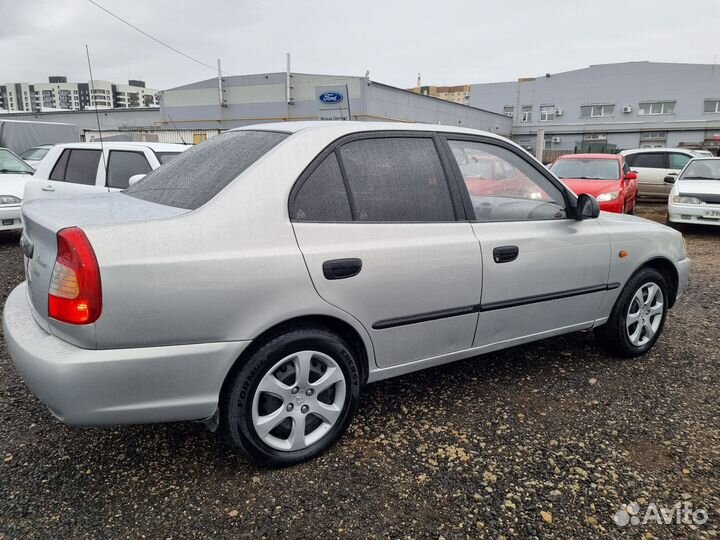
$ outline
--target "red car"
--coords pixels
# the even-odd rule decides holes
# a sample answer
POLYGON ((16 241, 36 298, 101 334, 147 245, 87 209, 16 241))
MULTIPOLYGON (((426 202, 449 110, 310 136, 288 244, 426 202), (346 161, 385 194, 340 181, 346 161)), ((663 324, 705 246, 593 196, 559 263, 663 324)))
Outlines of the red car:
POLYGON ((634 214, 638 189, 637 174, 630 170, 622 155, 616 154, 573 154, 561 156, 550 166, 550 170, 554 173, 574 192, 579 195, 585 193, 592 195, 597 199, 601 210, 610 212, 634 214))

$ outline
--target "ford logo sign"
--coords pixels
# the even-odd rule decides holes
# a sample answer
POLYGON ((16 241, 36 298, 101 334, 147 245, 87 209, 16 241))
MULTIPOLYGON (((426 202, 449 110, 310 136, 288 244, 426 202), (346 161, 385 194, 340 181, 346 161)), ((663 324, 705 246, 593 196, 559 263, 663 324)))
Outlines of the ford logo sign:
POLYGON ((332 91, 328 92, 325 92, 319 95, 319 99, 322 103, 326 104, 330 104, 339 103, 343 101, 344 97, 341 93, 332 91))

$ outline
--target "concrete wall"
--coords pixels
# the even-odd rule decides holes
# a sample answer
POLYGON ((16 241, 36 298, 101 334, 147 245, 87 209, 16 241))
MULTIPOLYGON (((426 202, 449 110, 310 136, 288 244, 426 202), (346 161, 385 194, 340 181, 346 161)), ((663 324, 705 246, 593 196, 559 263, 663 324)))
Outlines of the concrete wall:
MULTIPOLYGON (((160 120, 160 110, 156 108, 148 108, 144 109, 125 109, 99 110, 100 125, 102 129, 115 129, 129 127, 148 127, 157 125, 160 120)), ((0 118, 19 120, 34 120, 46 122, 56 122, 73 124, 79 127, 81 131, 86 129, 91 130, 97 129, 97 121, 94 109, 84 111, 50 112, 20 113, 0 114, 0 118)))
POLYGON ((513 82, 471 85, 470 104, 501 113, 505 106, 514 106, 513 132, 516 137, 535 134, 539 128, 560 137, 563 146, 582 140, 583 134, 595 132, 608 133, 608 141, 624 149, 640 146, 640 133, 650 131, 667 131, 667 145, 674 146, 684 143, 698 143, 713 136, 711 132, 720 131, 720 114, 704 113, 704 99, 720 98, 720 66, 708 64, 682 64, 639 62, 627 63, 598 65, 578 70, 513 82), (646 101, 676 101, 674 114, 653 116, 639 115, 639 104, 646 101), (615 104, 614 116, 599 118, 581 117, 581 106, 591 104, 615 104), (541 122, 539 108, 543 105, 551 105, 563 111, 563 115, 551 121, 541 122), (532 105, 532 122, 521 123, 520 109, 523 105, 532 105), (623 113, 623 107, 632 106, 632 113, 623 113))

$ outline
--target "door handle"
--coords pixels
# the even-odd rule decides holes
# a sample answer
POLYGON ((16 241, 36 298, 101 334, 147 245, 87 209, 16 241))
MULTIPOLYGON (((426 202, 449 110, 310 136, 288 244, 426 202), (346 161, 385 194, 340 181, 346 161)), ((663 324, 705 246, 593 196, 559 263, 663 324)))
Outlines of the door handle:
POLYGON ((493 258, 495 262, 499 264, 513 261, 517 258, 519 254, 519 250, 518 246, 511 245, 507 246, 501 246, 494 248, 493 253, 493 258))
POLYGON ((49 185, 48 185, 41 188, 42 191, 53 192, 55 191, 55 188, 53 186, 49 185))
POLYGON ((329 280, 345 279, 359 274, 362 268, 362 260, 358 258, 345 258, 325 261, 322 265, 324 277, 329 280))

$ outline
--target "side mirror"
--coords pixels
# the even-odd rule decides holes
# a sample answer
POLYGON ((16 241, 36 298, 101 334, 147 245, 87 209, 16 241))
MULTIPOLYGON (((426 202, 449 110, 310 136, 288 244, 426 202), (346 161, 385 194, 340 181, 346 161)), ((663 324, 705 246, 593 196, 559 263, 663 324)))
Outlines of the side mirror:
POLYGON ((636 172, 631 171, 626 174, 625 175, 625 179, 628 180, 636 180, 637 178, 638 177, 636 172))
POLYGON ((128 181, 128 185, 131 186, 143 179, 146 175, 147 174, 138 174, 130 177, 128 181))
POLYGON ((577 203, 575 219, 578 220, 593 219, 598 217, 600 213, 599 204, 594 196, 587 194, 580 194, 577 200, 577 203))
POLYGON ((673 176, 669 175, 664 177, 664 182, 670 184, 674 184, 676 181, 676 176, 673 176))

